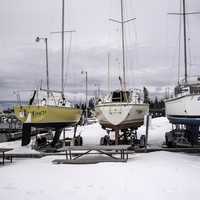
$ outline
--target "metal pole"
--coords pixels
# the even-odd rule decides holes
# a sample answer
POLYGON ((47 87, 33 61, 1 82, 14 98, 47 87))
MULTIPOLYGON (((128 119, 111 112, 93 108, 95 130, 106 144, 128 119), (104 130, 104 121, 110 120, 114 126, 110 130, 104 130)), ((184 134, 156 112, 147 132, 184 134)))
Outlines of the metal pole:
POLYGON ((148 138, 149 122, 149 114, 147 114, 146 117, 146 131, 145 144, 145 152, 147 152, 148 138))
POLYGON ((49 75, 48 62, 48 40, 49 39, 45 38, 46 52, 46 75, 47 81, 46 79, 47 83, 47 96, 49 99, 49 75))
POLYGON ((126 90, 126 78, 125 63, 125 48, 124 33, 124 13, 123 4, 123 0, 121 0, 121 20, 122 36, 122 54, 123 70, 123 89, 126 90))
POLYGON ((99 86, 98 84, 98 96, 100 99, 101 93, 100 84, 99 86))
POLYGON ((110 53, 108 53, 108 93, 110 93, 110 53))
POLYGON ((187 83, 187 43, 186 39, 187 41, 186 25, 186 11, 185 4, 185 0, 183 0, 183 21, 184 35, 184 57, 185 71, 185 83, 187 83))
POLYGON ((63 128, 63 146, 65 149, 65 128, 63 128))
POLYGON ((86 76, 86 125, 88 121, 88 76, 87 71, 85 72, 86 76))
POLYGON ((64 14, 65 8, 64 10, 65 6, 65 0, 62 0, 62 38, 61 42, 62 48, 61 68, 61 88, 63 98, 64 96, 64 24, 65 26, 64 20, 65 12, 64 14))

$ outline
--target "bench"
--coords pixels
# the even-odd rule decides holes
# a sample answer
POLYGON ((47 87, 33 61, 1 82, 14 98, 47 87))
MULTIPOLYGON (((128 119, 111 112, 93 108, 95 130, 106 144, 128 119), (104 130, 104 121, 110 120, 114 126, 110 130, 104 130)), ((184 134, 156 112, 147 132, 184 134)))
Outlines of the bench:
POLYGON ((126 162, 128 159, 128 149, 132 146, 130 145, 91 145, 89 146, 67 146, 60 149, 58 150, 63 151, 64 151, 66 156, 66 159, 58 159, 53 161, 53 163, 60 164, 86 164, 102 162, 126 162), (108 160, 96 157, 93 157, 93 160, 92 160, 87 157, 87 159, 79 159, 86 155, 90 155, 92 151, 96 151, 97 153, 101 155, 105 155, 109 157, 110 159, 108 160), (121 156, 119 157, 115 156, 117 155, 121 156))
POLYGON ((6 155, 6 152, 13 150, 12 148, 0 148, 1 158, 2 156, 2 162, 1 162, 4 166, 5 160, 6 159, 10 160, 11 164, 12 162, 12 155, 6 155))

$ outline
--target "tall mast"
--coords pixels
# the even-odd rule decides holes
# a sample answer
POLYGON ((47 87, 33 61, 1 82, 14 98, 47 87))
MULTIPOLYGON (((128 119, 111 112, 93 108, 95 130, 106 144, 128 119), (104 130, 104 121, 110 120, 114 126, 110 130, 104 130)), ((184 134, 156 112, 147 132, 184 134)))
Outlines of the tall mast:
POLYGON ((46 53, 46 75, 47 89, 47 96, 49 99, 49 88, 50 90, 49 85, 49 74, 48 59, 48 45, 47 38, 45 38, 46 53))
POLYGON ((123 72, 123 89, 126 90, 126 73, 125 58, 125 48, 124 33, 124 7, 123 0, 121 0, 121 20, 122 24, 121 22, 122 36, 122 56, 123 72))
POLYGON ((64 97, 64 27, 65 23, 64 21, 65 11, 64 13, 65 9, 65 0, 62 0, 62 32, 61 30, 62 37, 62 41, 61 39, 62 45, 62 53, 61 68, 61 88, 62 94, 64 97))
MULTIPOLYGON (((185 0, 182 0, 183 4, 183 12, 177 13, 170 13, 168 14, 177 15, 182 15, 183 17, 183 26, 184 42, 184 58, 185 74, 185 80, 184 80, 186 84, 188 81, 187 65, 187 38, 186 23, 186 15, 200 14, 200 12, 190 12, 186 13, 186 5, 185 0)), ((180 49, 180 44, 179 47, 180 49)))
POLYGON ((187 40, 186 25, 186 11, 185 4, 185 0, 183 0, 183 21, 184 35, 184 58, 185 72, 185 83, 187 83, 187 40))
POLYGON ((65 44, 64 46, 65 39, 64 37, 65 33, 70 33, 70 43, 72 39, 72 33, 77 32, 74 30, 69 30, 65 31, 65 0, 62 0, 62 27, 61 31, 51 32, 51 34, 61 34, 61 91, 63 98, 64 96, 64 60, 65 48, 65 44))
POLYGON ((126 66, 125 62, 126 64, 125 57, 125 46, 124 35, 125 37, 124 30, 124 25, 129 22, 136 19, 137 18, 133 18, 126 20, 124 20, 124 4, 123 0, 121 0, 121 21, 114 19, 110 18, 109 20, 110 20, 114 22, 122 24, 121 25, 121 27, 122 31, 121 29, 122 35, 121 33, 122 37, 122 55, 123 71, 123 77, 122 84, 123 90, 126 90, 126 68, 125 64, 126 66))

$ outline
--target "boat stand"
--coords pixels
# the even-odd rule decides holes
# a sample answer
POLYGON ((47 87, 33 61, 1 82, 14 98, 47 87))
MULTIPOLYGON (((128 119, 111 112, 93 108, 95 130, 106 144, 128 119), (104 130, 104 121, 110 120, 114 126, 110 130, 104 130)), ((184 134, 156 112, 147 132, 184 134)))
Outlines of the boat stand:
POLYGON ((145 143, 145 135, 141 136, 140 140, 139 138, 138 140, 137 133, 137 129, 132 130, 130 129, 122 129, 124 130, 116 129, 112 130, 110 129, 106 129, 107 131, 107 135, 106 135, 100 139, 100 145, 130 145, 135 146, 144 147, 145 143), (113 131, 115 135, 115 137, 113 141, 110 137, 110 132, 113 131))
POLYGON ((28 124, 24 123, 22 127, 22 141, 21 145, 24 146, 29 144, 31 139, 31 126, 28 124))
POLYGON ((199 146, 200 144, 200 135, 199 128, 200 128, 198 124, 172 124, 172 131, 166 133, 165 136, 165 142, 167 147, 181 147, 179 146, 186 147, 190 147, 199 146))

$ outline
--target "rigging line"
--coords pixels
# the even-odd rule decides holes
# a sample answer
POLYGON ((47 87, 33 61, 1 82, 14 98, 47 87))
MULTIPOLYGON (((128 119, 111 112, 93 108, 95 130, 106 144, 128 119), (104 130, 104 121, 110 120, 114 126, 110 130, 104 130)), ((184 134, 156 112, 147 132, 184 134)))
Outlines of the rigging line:
MULTIPOLYGON (((117 48, 116 55, 116 61, 118 69, 116 71, 115 76, 116 74, 115 78, 117 78, 117 81, 119 76, 121 77, 123 76, 122 69, 123 64, 121 63, 123 63, 122 60, 122 46, 121 42, 122 32, 119 26, 117 25, 115 25, 116 29, 115 28, 116 38, 116 45, 117 43, 116 48, 117 48)), ((120 9, 120 6, 116 8, 120 10, 116 10, 119 12, 120 11, 121 13, 120 9)), ((116 6, 116 3, 115 4, 116 6)))
MULTIPOLYGON (((110 30, 110 22, 111 21, 107 20, 107 26, 108 24, 107 31, 106 37, 108 38, 106 38, 107 44, 109 47, 111 43, 110 30)), ((112 13, 111 12, 111 1, 108 1, 108 2, 107 6, 108 4, 107 10, 108 8, 108 13, 112 13)), ((110 14, 108 14, 108 19, 112 18, 111 17, 110 14)))
MULTIPOLYGON (((133 38, 132 42, 133 48, 130 49, 132 49, 133 57, 133 61, 131 58, 131 65, 133 65, 133 68, 137 66, 138 64, 138 41, 137 32, 136 21, 135 21, 132 26, 132 30, 131 28, 133 34, 131 34, 131 31, 130 34, 130 38, 131 36, 132 35, 133 35, 132 39, 133 38)), ((130 9, 134 15, 136 14, 136 10, 134 6, 134 4, 132 0, 130 0, 130 9)), ((135 73, 133 73, 132 76, 133 77, 132 80, 133 80, 132 83, 134 86, 134 82, 135 78, 134 80, 135 73)))
POLYGON ((71 15, 70 10, 71 10, 70 5, 70 1, 68 0, 68 3, 66 3, 66 8, 65 8, 67 12, 65 13, 67 14, 66 25, 68 25, 70 28, 71 24, 71 20, 70 13, 71 15))
MULTIPOLYGON (((135 49, 135 54, 134 52, 135 57, 133 58, 135 58, 133 62, 134 64, 135 62, 135 66, 138 66, 138 56, 139 58, 138 53, 138 37, 137 30, 137 26, 136 22, 138 21, 134 22, 133 27, 134 37, 135 41, 135 43, 133 39, 133 43, 135 47, 136 48, 132 48, 135 49)), ((133 1, 129 1, 131 2, 130 5, 130 9, 133 10, 134 15, 136 13, 136 9, 134 5, 133 1)), ((134 74, 133 75, 134 77, 134 74)))
POLYGON ((189 19, 185 22, 187 22, 187 27, 188 35, 187 33, 188 37, 188 40, 187 38, 188 43, 188 47, 189 59, 189 76, 191 76, 191 71, 192 65, 191 67, 192 59, 191 45, 190 41, 191 35, 190 26, 189 19))
MULTIPOLYGON (((72 32, 70 32, 69 45, 68 51, 67 54, 66 65, 68 66, 68 70, 70 66, 70 60, 72 45, 72 32)), ((68 73, 66 71, 65 75, 66 79, 65 87, 69 81, 69 77, 70 77, 68 73)))
MULTIPOLYGON (((166 17, 166 23, 165 21, 166 25, 165 29, 166 28, 165 34, 166 32, 165 38, 166 36, 166 48, 165 46, 166 50, 167 58, 167 62, 166 62, 169 67, 170 65, 170 58, 171 58, 170 54, 169 37, 168 29, 169 25, 169 18, 167 14, 166 17)), ((169 1, 166 2, 168 2, 167 5, 167 10, 169 10, 169 1)))
MULTIPOLYGON (((180 71, 181 57, 181 37, 182 23, 182 17, 180 14, 179 22, 179 34, 178 39, 179 37, 178 50, 178 84, 180 84, 180 71)), ((180 0, 180 12, 181 14, 182 8, 182 0, 180 0)))
MULTIPOLYGON (((129 50, 128 45, 127 33, 128 31, 127 32, 129 25, 127 24, 124 28, 125 35, 124 33, 125 45, 124 47, 125 51, 125 58, 126 72, 126 87, 128 84, 128 74, 130 73, 127 73, 128 69, 128 48, 129 50)), ((124 20, 126 17, 128 12, 127 11, 127 5, 126 7, 127 1, 124 1, 124 20)))
MULTIPOLYGON (((133 45, 132 36, 131 38, 132 34, 131 33, 132 23, 136 23, 135 22, 131 22, 131 24, 127 26, 127 33, 126 38, 127 36, 127 42, 126 40, 127 44, 127 63, 129 72, 131 73, 132 65, 132 57, 130 56, 132 51, 132 50, 131 46, 133 45), (129 40, 129 44, 128 46, 128 42, 129 40)), ((127 13, 128 17, 130 12, 131 14, 130 10, 133 10, 131 9, 131 5, 130 1, 127 1, 127 7, 126 5, 127 12, 128 14, 127 13), (129 11, 128 13, 128 9, 129 7, 129 11)), ((130 75, 129 77, 129 84, 130 82, 130 75)), ((127 74, 129 74, 128 72, 127 74)))
MULTIPOLYGON (((175 69, 177 66, 177 64, 178 64, 177 75, 178 80, 178 84, 180 81, 180 77, 181 71, 179 65, 181 65, 181 38, 182 28, 181 30, 182 24, 182 19, 180 18, 178 30, 178 35, 176 40, 175 41, 178 41, 178 44, 175 42, 175 48, 173 45, 173 49, 171 48, 170 48, 173 54, 174 55, 170 56, 172 61, 172 65, 175 69), (178 46, 178 54, 177 56, 177 44, 178 46), (178 62, 179 63, 177 63, 177 59, 175 58, 178 56, 178 62)), ((180 10, 179 12, 183 11, 182 10, 182 0, 180 0, 180 10)))
MULTIPOLYGON (((111 89, 111 84, 110 69, 110 51, 111 47, 110 49, 111 46, 109 30, 110 30, 110 20, 108 20, 107 21, 107 28, 106 26, 107 30, 106 39, 105 48, 107 48, 107 55, 106 53, 107 62, 108 76, 107 74, 108 78, 108 93, 110 93, 111 89)), ((111 1, 107 1, 106 7, 108 15, 108 17, 109 19, 111 18, 110 14, 111 10, 111 1)))
MULTIPOLYGON (((176 44, 172 46, 170 46, 169 56, 170 55, 171 62, 171 66, 174 68, 178 67, 177 66, 176 60, 177 56, 177 41, 179 40, 179 36, 176 37, 178 38, 174 37, 176 38, 174 43, 176 44)), ((168 37, 168 38, 170 42, 170 34, 168 37)), ((170 24, 169 25, 170 27, 170 24)))
POLYGON ((64 35, 65 19, 65 0, 62 0, 62 29, 61 42, 62 50, 61 65, 61 85, 62 95, 64 98, 64 49, 65 51, 64 42, 64 35))
MULTIPOLYGON (((113 49, 112 42, 113 42, 111 38, 113 37, 111 37, 112 31, 113 31, 111 27, 111 23, 109 19, 108 22, 108 33, 107 37, 108 41, 108 50, 110 53, 111 56, 111 49, 113 49)), ((111 73, 110 80, 110 89, 112 89, 113 81, 112 77, 114 77, 113 74, 114 76, 113 72, 114 73, 112 70, 112 61, 110 58, 110 75, 111 73)), ((109 18, 111 18, 113 5, 112 0, 111 0, 109 1, 108 2, 108 12, 109 14, 108 13, 109 18)))
MULTIPOLYGON (((66 65, 67 67, 68 68, 69 68, 68 63, 68 58, 69 50, 68 48, 68 53, 66 49, 67 49, 65 40, 64 42, 64 48, 65 50, 63 51, 67 52, 66 64, 64 67, 64 73, 65 71, 64 75, 63 80, 64 78, 64 88, 67 84, 67 80, 68 82, 67 78, 70 76, 68 76, 68 72, 66 72, 70 70, 66 70, 66 65)), ((70 20, 69 7, 69 3, 70 5, 69 0, 66 4, 65 2, 65 8, 66 12, 65 12, 67 15, 67 20, 65 20, 66 22, 65 21, 66 26, 69 26, 70 24, 70 20)))

